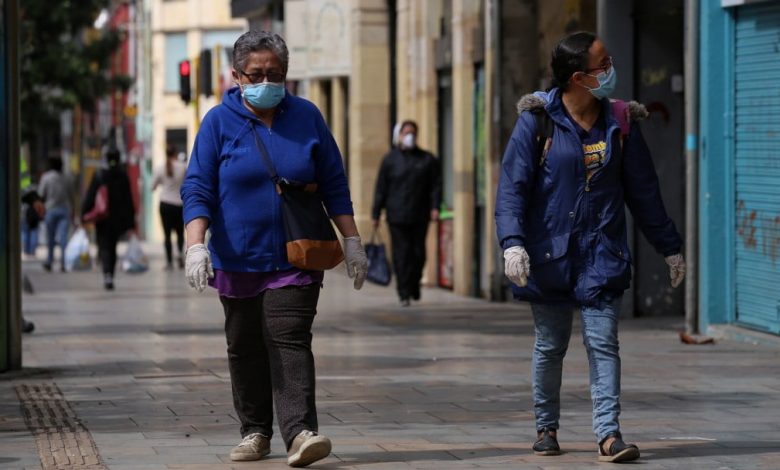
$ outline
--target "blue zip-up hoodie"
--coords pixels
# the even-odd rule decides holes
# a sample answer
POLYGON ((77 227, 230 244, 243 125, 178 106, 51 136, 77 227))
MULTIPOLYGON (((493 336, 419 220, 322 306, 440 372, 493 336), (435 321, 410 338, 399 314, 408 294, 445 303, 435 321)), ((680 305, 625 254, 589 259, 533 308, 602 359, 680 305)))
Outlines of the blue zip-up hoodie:
POLYGON ((211 235, 209 246, 214 268, 234 272, 267 272, 292 268, 286 256, 284 227, 281 212, 281 202, 252 134, 254 130, 266 146, 279 177, 301 182, 318 184, 318 191, 330 216, 353 214, 352 204, 340 152, 319 110, 311 102, 287 93, 279 105, 270 129, 243 105, 240 88, 234 86, 225 93, 221 104, 210 110, 202 121, 181 190, 185 224, 200 216, 208 219, 211 235))
POLYGON ((581 140, 563 107, 560 90, 556 88, 547 93, 540 92, 524 97, 517 106, 520 114, 503 157, 497 194, 496 213, 497 233, 501 247, 523 246, 529 254, 531 269, 527 287, 512 286, 516 298, 536 302, 594 304, 605 296, 618 296, 629 287, 631 278, 631 257, 627 243, 624 205, 628 206, 641 230, 658 252, 666 256, 680 252, 682 240, 664 207, 657 176, 649 151, 637 124, 633 121, 621 149, 621 132, 608 99, 601 100, 607 126, 605 164, 587 184, 581 140), (540 158, 537 127, 534 110, 548 113, 553 123, 552 144, 542 162, 540 158))

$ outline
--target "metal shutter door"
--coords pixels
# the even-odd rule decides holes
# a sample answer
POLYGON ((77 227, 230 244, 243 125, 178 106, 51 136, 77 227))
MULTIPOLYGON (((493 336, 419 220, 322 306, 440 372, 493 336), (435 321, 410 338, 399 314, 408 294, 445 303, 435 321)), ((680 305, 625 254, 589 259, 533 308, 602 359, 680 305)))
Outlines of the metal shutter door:
POLYGON ((735 35, 735 205, 735 231, 736 317, 738 322, 748 326, 775 333, 780 333, 780 6, 774 2, 738 8, 735 35))

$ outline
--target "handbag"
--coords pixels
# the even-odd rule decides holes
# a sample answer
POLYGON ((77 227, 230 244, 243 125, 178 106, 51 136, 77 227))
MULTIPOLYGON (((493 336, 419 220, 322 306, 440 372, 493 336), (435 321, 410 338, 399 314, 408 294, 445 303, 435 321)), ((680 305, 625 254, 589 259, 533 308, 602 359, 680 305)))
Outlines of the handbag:
POLYGON ((318 192, 316 184, 296 182, 278 176, 266 148, 252 125, 252 132, 257 146, 282 202, 282 215, 285 231, 287 259, 290 264, 303 270, 324 270, 333 268, 343 261, 344 255, 339 241, 318 192))
POLYGON ((82 220, 86 223, 96 223, 105 220, 110 216, 109 207, 108 186, 101 183, 96 192, 93 208, 88 212, 82 215, 82 220))
POLYGON ((390 265, 387 259, 385 245, 380 238, 379 243, 376 242, 378 235, 378 229, 375 229, 369 241, 365 246, 365 250, 368 260, 368 268, 366 280, 379 285, 386 286, 390 284, 392 276, 390 265))

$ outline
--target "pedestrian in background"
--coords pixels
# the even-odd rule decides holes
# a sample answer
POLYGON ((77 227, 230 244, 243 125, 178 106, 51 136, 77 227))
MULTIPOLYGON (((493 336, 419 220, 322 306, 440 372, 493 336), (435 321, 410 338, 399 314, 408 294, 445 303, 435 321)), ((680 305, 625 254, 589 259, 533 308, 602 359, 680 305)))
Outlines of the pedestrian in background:
POLYGON ((200 292, 209 284, 217 289, 224 311, 228 355, 234 403, 241 426, 242 441, 229 453, 234 461, 257 460, 270 453, 274 403, 279 426, 288 454, 288 465, 304 466, 326 457, 331 451, 331 440, 319 434, 315 400, 315 367, 311 347, 311 333, 324 272, 296 269, 287 261, 281 199, 260 149, 265 146, 278 177, 303 183, 316 183, 324 205, 344 239, 347 272, 355 277, 354 288, 360 289, 367 273, 367 260, 356 226, 341 155, 321 114, 313 104, 286 91, 285 82, 288 65, 288 48, 279 35, 262 31, 249 31, 237 39, 233 51, 233 76, 238 86, 226 91, 221 104, 209 111, 200 126, 182 190, 187 237, 186 274, 190 284, 200 292), (203 244, 207 228, 211 234, 208 248, 203 244))
POLYGON ((155 170, 152 183, 152 191, 161 186, 159 210, 164 233, 164 244, 166 255, 166 270, 173 270, 173 257, 172 232, 175 232, 178 252, 177 262, 180 269, 184 267, 183 252, 183 245, 184 241, 183 208, 180 193, 186 170, 186 164, 178 160, 178 152, 174 146, 170 145, 166 149, 166 162, 155 170))
POLYGON ((532 449, 539 455, 559 455, 558 438, 562 363, 569 343, 574 308, 579 310, 582 321, 582 334, 589 360, 594 432, 597 438, 600 460, 618 462, 638 459, 640 449, 623 441, 618 420, 621 370, 618 340, 618 324, 622 295, 631 283, 631 260, 627 241, 624 205, 628 206, 641 231, 669 265, 672 288, 682 283, 686 267, 681 254, 682 240, 664 207, 658 180, 649 151, 636 121, 647 114, 637 103, 627 106, 628 112, 616 113, 620 103, 612 104, 608 98, 616 85, 616 71, 605 45, 595 35, 583 32, 568 36, 559 42, 552 53, 553 88, 527 96, 518 103, 520 114, 503 157, 496 206, 497 233, 504 253, 506 276, 512 281, 515 298, 531 302, 536 336, 533 357, 533 392, 537 437, 532 449))
POLYGON ((441 173, 438 159, 428 152, 417 146, 418 125, 413 121, 403 121, 393 147, 382 161, 376 182, 372 213, 374 228, 378 227, 382 210, 386 210, 386 218, 390 228, 393 266, 396 276, 396 285, 399 298, 402 306, 410 306, 410 300, 420 300, 420 283, 426 258, 426 236, 429 222, 438 220, 439 208, 441 201, 441 173))
POLYGON ((39 225, 45 214, 45 207, 37 191, 37 187, 34 185, 27 161, 24 157, 20 157, 20 191, 22 195, 22 204, 20 212, 20 217, 22 252, 27 257, 31 259, 35 259, 38 243, 39 225))
POLYGON ((109 149, 106 153, 107 168, 99 170, 93 177, 88 188, 82 207, 82 216, 93 209, 98 190, 102 185, 106 186, 108 195, 109 209, 108 217, 95 223, 99 256, 103 273, 103 285, 106 290, 113 290, 115 270, 117 259, 117 245, 119 240, 127 231, 135 228, 135 213, 131 189, 128 176, 120 162, 120 152, 116 149, 109 149))
POLYGON ((56 244, 60 246, 60 270, 65 273, 65 248, 68 238, 70 220, 72 213, 73 188, 70 180, 62 171, 63 163, 61 157, 49 158, 49 170, 42 175, 39 185, 38 191, 45 204, 46 211, 45 220, 47 239, 47 258, 42 267, 47 271, 51 271, 54 261, 54 253, 56 244))

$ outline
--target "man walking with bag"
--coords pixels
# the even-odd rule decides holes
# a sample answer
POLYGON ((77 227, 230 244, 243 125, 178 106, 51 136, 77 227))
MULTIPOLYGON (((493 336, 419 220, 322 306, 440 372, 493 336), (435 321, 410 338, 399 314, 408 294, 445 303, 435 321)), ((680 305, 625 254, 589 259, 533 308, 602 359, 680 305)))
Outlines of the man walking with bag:
POLYGON ((404 121, 401 125, 399 134, 392 149, 383 159, 377 179, 372 214, 374 227, 378 227, 381 211, 385 209, 391 235, 393 265, 396 275, 397 289, 401 306, 410 306, 410 300, 420 300, 420 282, 426 257, 425 242, 429 221, 438 219, 438 211, 441 200, 441 173, 438 159, 428 152, 417 146, 418 127, 414 121, 404 121))

